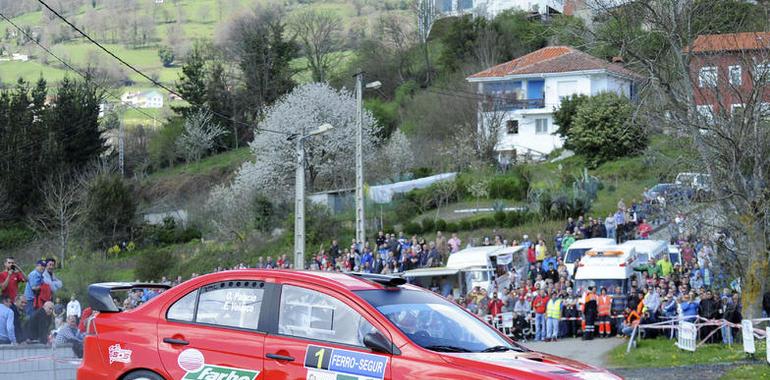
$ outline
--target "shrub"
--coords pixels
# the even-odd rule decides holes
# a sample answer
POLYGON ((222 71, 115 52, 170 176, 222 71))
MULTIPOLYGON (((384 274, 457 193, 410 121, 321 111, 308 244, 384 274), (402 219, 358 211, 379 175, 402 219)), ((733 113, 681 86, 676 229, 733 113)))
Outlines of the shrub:
POLYGON ((508 175, 504 176, 498 176, 491 178, 489 185, 489 194, 490 198, 507 199, 516 199, 520 200, 525 198, 527 189, 526 182, 523 178, 515 175, 508 175))
POLYGON ((446 221, 442 219, 437 219, 435 223, 435 230, 438 231, 446 231, 448 226, 446 221))
POLYGON ((451 222, 447 224, 445 230, 448 232, 452 233, 457 232, 460 230, 460 225, 459 227, 458 223, 451 222))
POLYGON ((466 219, 462 219, 464 220, 460 220, 458 224, 459 228, 459 230, 463 230, 463 231, 472 229, 472 225, 470 220, 466 219))
POLYGON ((414 178, 417 179, 431 176, 433 174, 433 170, 431 168, 425 167, 417 167, 419 168, 415 168, 412 170, 414 178))
POLYGON ((423 219, 421 224, 422 228, 422 232, 433 232, 435 229, 435 224, 433 219, 429 218, 424 218, 426 219, 423 219))
POLYGON ((34 231, 30 229, 18 226, 12 226, 0 229, 0 250, 18 247, 27 243, 33 240, 35 236, 34 231))
POLYGON ((411 235, 416 235, 421 233, 422 232, 422 228, 420 224, 413 222, 409 222, 404 225, 403 229, 406 234, 411 235))
POLYGON ((163 276, 168 274, 169 270, 174 264, 174 258, 170 251, 166 249, 154 250, 155 249, 150 249, 143 252, 139 257, 135 270, 135 274, 137 278, 144 281, 149 280, 158 280, 163 276))
POLYGON ((504 226, 506 218, 506 213, 503 211, 496 211, 494 215, 495 224, 498 226, 504 226))

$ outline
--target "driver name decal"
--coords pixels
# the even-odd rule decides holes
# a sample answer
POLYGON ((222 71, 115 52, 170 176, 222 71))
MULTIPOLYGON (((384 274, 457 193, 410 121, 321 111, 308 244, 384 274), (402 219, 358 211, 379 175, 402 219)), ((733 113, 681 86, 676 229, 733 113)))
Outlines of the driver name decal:
POLYGON ((337 379, 357 379, 359 376, 366 379, 383 379, 385 375, 385 371, 388 358, 383 356, 364 353, 327 347, 316 346, 310 345, 307 350, 304 363, 306 368, 317 370, 324 370, 333 372, 337 375, 329 374, 331 377, 326 376, 319 371, 309 371, 308 375, 318 379, 332 378, 337 379))

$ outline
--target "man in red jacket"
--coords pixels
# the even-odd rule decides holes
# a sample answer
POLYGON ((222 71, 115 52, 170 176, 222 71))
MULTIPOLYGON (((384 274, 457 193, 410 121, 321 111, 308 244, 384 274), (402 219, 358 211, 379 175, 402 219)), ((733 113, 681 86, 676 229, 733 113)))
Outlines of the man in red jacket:
POLYGON ((544 292, 542 288, 538 292, 538 296, 534 299, 532 303, 532 307, 535 312, 535 329, 536 327, 535 340, 538 341, 542 341, 545 339, 546 327, 546 308, 549 298, 544 292))
POLYGON ((493 292, 493 297, 488 303, 488 309, 493 319, 499 314, 502 312, 502 307, 503 309, 504 303, 498 298, 498 294, 497 292, 493 292))

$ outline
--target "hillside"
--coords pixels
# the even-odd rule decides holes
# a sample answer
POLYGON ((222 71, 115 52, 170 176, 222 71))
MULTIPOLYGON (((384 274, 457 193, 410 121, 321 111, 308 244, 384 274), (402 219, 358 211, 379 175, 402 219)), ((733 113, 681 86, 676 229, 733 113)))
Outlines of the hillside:
MULTIPOLYGON (((228 22, 256 7, 269 7, 273 0, 192 0, 116 1, 100 0, 86 1, 64 0, 50 5, 61 8, 61 12, 116 55, 164 85, 172 87, 180 75, 182 59, 197 40, 217 41, 225 38, 228 22), (174 51, 175 59, 169 67, 164 67, 159 56, 159 50, 167 45, 174 51)), ((25 11, 8 4, 5 9, 0 8, 4 15, 17 13, 11 20, 29 32, 56 55, 77 68, 96 67, 123 84, 111 92, 118 97, 126 91, 148 90, 153 86, 148 80, 127 68, 81 37, 54 16, 37 9, 25 11)), ((43 77, 50 83, 56 83, 66 76, 78 76, 31 41, 26 41, 12 25, 4 23, 5 34, 0 38, 0 58, 8 57, 0 62, 0 85, 10 85, 20 78, 31 82, 43 77), (12 53, 26 55, 29 60, 11 60, 12 53)), ((334 13, 341 18, 345 35, 362 28, 365 32, 379 16, 388 12, 404 12, 405 5, 391 1, 347 0, 315 1, 286 1, 287 21, 298 11, 312 9, 334 13)), ((149 116, 134 112, 124 116, 127 124, 153 124, 153 117, 163 119, 170 107, 167 100, 162 110, 147 109, 149 116)), ((309 81, 310 76, 303 57, 292 63, 296 82, 303 83, 309 81)), ((352 55, 343 49, 340 66, 344 68, 352 55)))

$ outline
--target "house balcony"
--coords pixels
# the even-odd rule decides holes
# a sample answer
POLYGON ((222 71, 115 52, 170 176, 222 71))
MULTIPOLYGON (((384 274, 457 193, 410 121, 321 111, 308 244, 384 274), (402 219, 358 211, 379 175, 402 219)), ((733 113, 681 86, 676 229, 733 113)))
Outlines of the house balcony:
POLYGON ((491 98, 484 102, 483 107, 484 112, 494 112, 503 111, 507 112, 520 110, 537 109, 541 109, 545 108, 545 98, 533 99, 509 99, 491 98))

